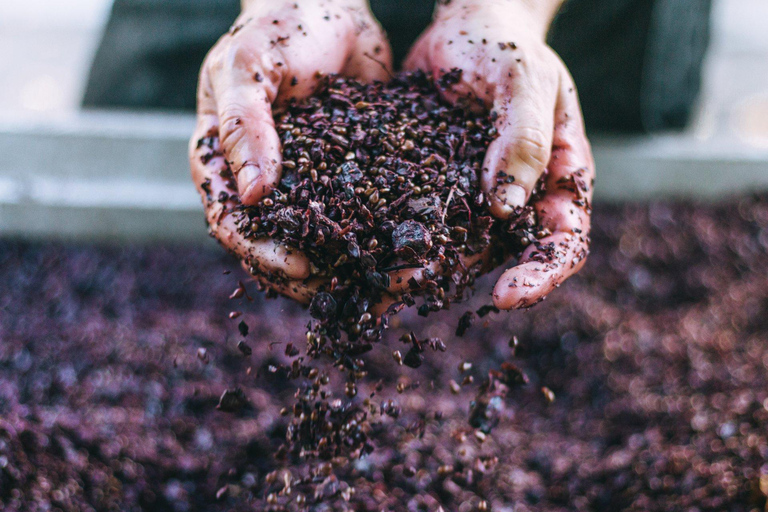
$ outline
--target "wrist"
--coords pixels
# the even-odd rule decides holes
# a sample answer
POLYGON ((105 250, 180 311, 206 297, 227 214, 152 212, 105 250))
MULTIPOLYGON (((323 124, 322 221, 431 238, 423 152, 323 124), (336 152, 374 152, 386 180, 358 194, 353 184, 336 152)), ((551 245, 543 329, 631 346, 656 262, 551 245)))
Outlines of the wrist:
MULTIPOLYGON (((319 0, 241 0, 241 11, 244 12, 260 8, 269 8, 270 10, 281 7, 285 5, 297 5, 301 7, 308 6, 317 6, 320 4, 319 0)), ((368 8, 368 0, 342 0, 336 4, 347 9, 353 9, 368 8)))
POLYGON ((544 39, 555 16, 565 0, 438 0, 435 15, 436 20, 443 18, 480 11, 492 11, 494 18, 505 22, 513 20, 525 24, 528 29, 544 39))
POLYGON ((531 12, 533 16, 537 18, 542 24, 544 28, 544 35, 548 31, 549 27, 563 4, 566 0, 519 0, 520 3, 525 5, 531 12))
POLYGON ((260 7, 269 5, 274 6, 280 6, 289 2, 286 0, 277 0, 270 2, 267 0, 241 0, 241 12, 251 11, 260 7))

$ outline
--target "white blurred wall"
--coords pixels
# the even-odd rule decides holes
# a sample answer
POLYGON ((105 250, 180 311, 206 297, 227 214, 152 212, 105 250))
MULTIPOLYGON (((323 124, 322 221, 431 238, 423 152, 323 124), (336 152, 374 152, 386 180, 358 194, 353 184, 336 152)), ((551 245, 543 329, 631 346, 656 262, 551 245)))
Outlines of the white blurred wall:
POLYGON ((0 3, 0 28, 15 27, 25 27, 23 26, 62 28, 98 29, 104 21, 112 0, 37 0, 15 1, 7 0, 0 3))
POLYGON ((715 8, 713 12, 713 37, 707 61, 700 115, 692 128, 698 137, 705 140, 717 136, 732 137, 739 142, 757 149, 768 149, 768 0, 715 0, 715 8))
POLYGON ((61 115, 75 110, 79 104, 90 60, 97 44, 111 5, 111 0, 0 0, 0 77, 0 112, 6 116, 28 115, 37 117, 43 115, 61 115))

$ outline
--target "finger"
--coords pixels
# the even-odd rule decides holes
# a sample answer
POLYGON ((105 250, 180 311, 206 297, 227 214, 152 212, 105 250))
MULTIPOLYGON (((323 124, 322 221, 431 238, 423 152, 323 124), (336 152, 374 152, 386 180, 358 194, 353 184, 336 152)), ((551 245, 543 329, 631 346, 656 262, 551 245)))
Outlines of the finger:
MULTIPOLYGON (((234 78, 232 73, 224 73, 225 77, 219 78, 215 87, 217 110, 219 119, 221 143, 227 159, 236 178, 239 195, 243 204, 256 204, 278 184, 281 174, 281 149, 279 137, 276 131, 272 114, 271 101, 266 89, 252 77, 250 83, 244 83, 234 78)), ((267 79, 258 75, 262 81, 267 79)))
MULTIPOLYGON (((442 267, 440 261, 432 261, 423 267, 389 272, 390 280, 390 285, 387 290, 390 293, 396 295, 409 292, 417 291, 423 287, 424 283, 428 280, 427 271, 431 272, 432 276, 438 275, 446 273, 446 269, 442 267)), ((489 249, 480 253, 461 257, 461 263, 453 268, 447 269, 447 273, 452 273, 458 268, 467 271, 479 263, 486 263, 490 254, 489 249)))
POLYGON ((278 293, 286 297, 297 301, 307 305, 325 282, 325 281, 319 278, 304 280, 298 280, 284 279, 261 271, 261 266, 258 270, 247 263, 249 262, 243 261, 241 265, 243 269, 263 286, 274 290, 278 293))
POLYGON ((576 90, 569 75, 563 70, 563 84, 559 92, 553 152, 550 163, 546 186, 546 195, 535 204, 541 226, 554 233, 529 247, 523 254, 518 265, 506 271, 496 284, 493 295, 495 305, 501 309, 508 309, 531 306, 542 299, 556 287, 583 267, 589 250, 589 234, 594 163, 589 143, 585 133, 576 90))
POLYGON ((415 291, 421 288, 423 284, 427 279, 426 275, 426 271, 436 274, 439 268, 439 263, 435 260, 422 267, 398 270, 389 272, 390 286, 386 289, 393 294, 398 294, 415 291))
MULTIPOLYGON (((289 248, 270 238, 265 238, 253 240, 247 239, 238 232, 238 227, 235 221, 235 217, 228 212, 230 205, 216 201, 208 207, 206 213, 209 226, 214 237, 227 249, 240 259, 247 262, 251 267, 258 268, 265 272, 283 275, 288 279, 299 280, 308 278, 310 274, 310 267, 309 260, 301 252, 289 248)), ((221 190, 220 186, 216 185, 216 180, 212 180, 212 190, 221 190)))
MULTIPOLYGON (((280 97, 284 103, 291 98, 305 98, 314 91, 318 78, 308 69, 317 69, 320 74, 324 64, 313 66, 306 61, 311 53, 307 47, 309 40, 276 49, 264 50, 265 45, 271 45, 266 34, 248 32, 229 52, 222 50, 211 59, 210 67, 211 85, 214 95, 220 126, 221 145, 237 181, 238 192, 243 203, 251 205, 257 203, 278 185, 282 171, 281 163, 282 157, 280 140, 274 122, 272 106, 280 97)), ((327 61, 326 54, 321 53, 322 61, 327 61)))
POLYGON ((495 285, 493 293, 494 306, 504 310, 529 307, 537 303, 583 266, 586 256, 586 245, 577 234, 557 233, 539 241, 523 254, 520 264, 504 272, 495 285))
MULTIPOLYGON (((309 304, 314 296, 318 293, 323 285, 327 284, 327 280, 319 278, 315 278, 303 281, 299 280, 289 280, 276 278, 265 274, 251 267, 245 262, 241 262, 242 268, 265 288, 269 288, 286 297, 297 301, 304 304, 309 304)), ((385 292, 381 297, 381 301, 370 306, 370 312, 374 317, 378 317, 385 313, 389 307, 398 300, 395 296, 385 292)))
POLYGON ((527 204, 534 187, 546 168, 551 156, 555 111, 557 100, 557 82, 542 80, 535 83, 521 75, 501 89, 501 96, 494 100, 494 109, 499 116, 496 123, 499 135, 490 145, 485 160, 481 187, 491 200, 491 213, 498 218, 506 218, 517 208, 527 204))
POLYGON ((213 168, 226 164, 220 160, 212 163, 210 169, 203 163, 204 159, 222 158, 221 152, 218 141, 218 118, 212 90, 210 84, 210 78, 207 68, 202 66, 197 89, 197 124, 189 143, 188 150, 188 155, 193 182, 201 195, 205 204, 206 198, 206 192, 202 187, 205 180, 210 179, 213 168))
MULTIPOLYGON (((226 172, 227 166, 218 139, 218 117, 215 111, 215 103, 212 97, 207 91, 207 73, 203 68, 198 88, 198 97, 197 106, 198 110, 196 127, 190 139, 188 147, 188 155, 192 179, 205 205, 213 199, 213 190, 209 187, 214 176, 220 176, 222 170, 226 172)), ((226 192, 230 188, 219 179, 217 184, 226 192)))
POLYGON ((291 249, 275 240, 268 238, 257 239, 249 242, 248 250, 244 257, 244 261, 251 263, 252 266, 260 268, 272 273, 279 272, 291 279, 306 279, 310 274, 310 269, 308 259, 295 249, 291 249))
POLYGON ((217 124, 216 115, 199 115, 197 127, 190 143, 189 156, 193 179, 201 195, 206 211, 206 216, 212 235, 216 237, 223 246, 240 258, 257 261, 270 272, 280 272, 292 279, 306 279, 310 273, 309 260, 297 251, 290 250, 270 239, 248 240, 239 233, 231 208, 236 204, 232 197, 236 192, 221 149, 218 142, 217 124))
POLYGON ((589 227, 595 170, 595 166, 590 144, 586 134, 577 92, 572 79, 563 64, 562 69, 563 78, 558 97, 552 156, 548 167, 549 171, 546 184, 546 194, 535 204, 541 225, 553 232, 589 232, 589 227))

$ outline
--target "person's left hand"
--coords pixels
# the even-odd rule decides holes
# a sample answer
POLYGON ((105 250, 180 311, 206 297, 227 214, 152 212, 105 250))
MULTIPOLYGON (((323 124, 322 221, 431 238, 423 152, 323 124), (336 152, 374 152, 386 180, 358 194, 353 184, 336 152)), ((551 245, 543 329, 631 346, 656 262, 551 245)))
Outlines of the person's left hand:
POLYGON ((482 187, 489 200, 492 214, 499 218, 506 218, 517 208, 527 204, 540 177, 546 172, 543 195, 535 200, 534 206, 542 227, 551 233, 529 246, 519 260, 519 264, 507 270, 498 280, 493 293, 494 304, 501 309, 528 307, 539 301, 582 267, 588 254, 592 188, 594 177, 594 164, 574 83, 564 64, 545 42, 548 21, 526 0, 456 0, 438 8, 434 21, 415 44, 405 64, 408 69, 418 68, 432 73, 435 79, 453 69, 462 69, 460 81, 444 93, 448 100, 457 101, 463 98, 494 110, 499 137, 490 145, 484 164, 482 187))

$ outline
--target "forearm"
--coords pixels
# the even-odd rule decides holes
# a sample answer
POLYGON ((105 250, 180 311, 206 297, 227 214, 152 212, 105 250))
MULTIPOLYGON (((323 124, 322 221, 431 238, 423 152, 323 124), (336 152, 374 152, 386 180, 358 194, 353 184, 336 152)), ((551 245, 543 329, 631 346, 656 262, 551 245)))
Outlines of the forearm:
POLYGON ((263 6, 264 7, 274 8, 286 4, 301 6, 309 4, 316 5, 325 3, 330 7, 337 6, 356 9, 368 7, 368 0, 241 0, 241 10, 245 11, 263 6))
POLYGON ((437 18, 459 15, 481 9, 491 9, 497 11, 502 18, 513 17, 522 13, 529 20, 532 30, 545 37, 551 23, 565 0, 438 0, 435 16, 437 18))

